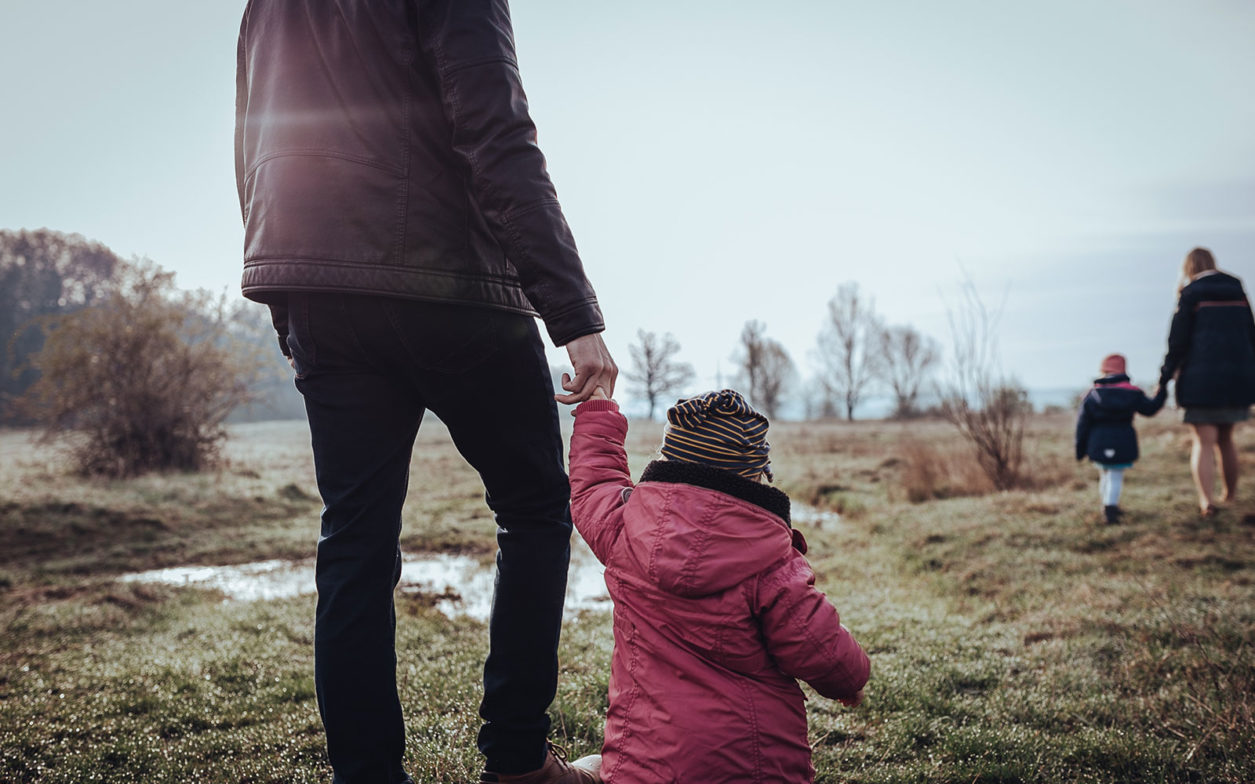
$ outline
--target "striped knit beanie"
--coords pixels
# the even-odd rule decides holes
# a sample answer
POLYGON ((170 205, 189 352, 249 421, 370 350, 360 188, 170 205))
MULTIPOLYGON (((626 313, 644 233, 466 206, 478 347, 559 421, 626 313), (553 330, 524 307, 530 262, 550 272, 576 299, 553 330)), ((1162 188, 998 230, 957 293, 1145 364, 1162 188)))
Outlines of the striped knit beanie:
POLYGON ((665 431, 661 454, 669 460, 704 464, 729 471, 748 478, 756 478, 765 471, 768 481, 772 479, 769 461, 769 445, 766 436, 769 424, 766 418, 753 409, 737 391, 725 389, 678 401, 667 413, 668 426, 665 431))

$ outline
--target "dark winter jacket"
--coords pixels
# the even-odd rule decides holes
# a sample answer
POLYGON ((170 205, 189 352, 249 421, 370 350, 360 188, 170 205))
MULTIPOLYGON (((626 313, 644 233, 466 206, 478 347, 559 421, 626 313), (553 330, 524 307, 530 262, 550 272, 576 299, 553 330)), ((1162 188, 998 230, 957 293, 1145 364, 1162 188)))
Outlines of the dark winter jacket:
POLYGON ((1171 326, 1167 352, 1160 373, 1161 386, 1176 375, 1175 395, 1178 405, 1188 408, 1244 407, 1255 403, 1255 322, 1241 282, 1237 277, 1221 272, 1198 276, 1182 289, 1171 326))
POLYGON ((279 306, 276 323, 286 323, 281 311, 289 291, 361 293, 482 306, 541 316, 555 345, 604 329, 602 317, 546 169, 519 77, 507 0, 250 0, 244 12, 238 46, 236 137, 236 176, 245 228, 243 291, 247 297, 279 306))
POLYGON ((1154 399, 1145 395, 1141 389, 1131 384, 1127 375, 1118 374, 1098 378, 1083 400, 1077 422, 1075 442, 1076 459, 1080 460, 1086 457, 1099 464, 1130 464, 1138 460, 1139 454, 1136 432, 1132 424, 1135 412, 1152 417, 1162 408, 1166 399, 1166 388, 1162 387, 1154 399))

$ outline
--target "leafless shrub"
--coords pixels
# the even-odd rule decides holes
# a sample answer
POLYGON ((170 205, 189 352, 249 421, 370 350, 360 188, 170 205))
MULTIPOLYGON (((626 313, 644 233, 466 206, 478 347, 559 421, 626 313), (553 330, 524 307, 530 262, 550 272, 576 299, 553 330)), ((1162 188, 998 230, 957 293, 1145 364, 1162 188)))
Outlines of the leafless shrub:
POLYGON ((970 449, 939 447, 908 438, 901 443, 898 450, 900 475, 899 485, 909 502, 920 503, 930 500, 986 494, 993 489, 992 483, 970 449))
POLYGON ((1025 391, 1015 381, 1002 373, 998 358, 996 335, 1000 310, 990 311, 981 300, 971 280, 966 277, 960 287, 961 299, 958 307, 949 311, 953 345, 950 377, 939 389, 943 416, 956 427, 974 451, 977 461, 997 490, 1005 490, 1018 486, 1021 480, 1025 423, 1032 410, 1025 391))
POLYGON ((150 265, 127 267, 109 293, 90 306, 48 321, 45 347, 32 360, 41 377, 22 399, 22 407, 43 427, 47 438, 76 433, 71 448, 81 473, 123 478, 155 470, 196 470, 211 462, 224 435, 222 424, 231 411, 248 397, 251 378, 259 364, 251 351, 241 351, 231 334, 223 302, 202 294, 176 294, 172 274, 150 265))

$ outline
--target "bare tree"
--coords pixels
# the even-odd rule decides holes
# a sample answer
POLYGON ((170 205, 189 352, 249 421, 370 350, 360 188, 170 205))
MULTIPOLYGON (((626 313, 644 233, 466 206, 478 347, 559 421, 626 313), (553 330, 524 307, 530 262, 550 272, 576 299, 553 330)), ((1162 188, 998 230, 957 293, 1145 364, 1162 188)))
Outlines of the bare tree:
POLYGON ((825 383, 843 405, 847 419, 853 420, 855 409, 881 371, 880 334, 883 328, 871 302, 861 297, 857 283, 849 282, 839 286, 837 293, 828 303, 828 317, 818 337, 818 355, 825 383))
POLYGON ((756 319, 746 323, 741 334, 741 344, 736 358, 741 378, 747 389, 752 402, 763 409, 767 416, 774 419, 778 412, 786 386, 795 374, 793 362, 781 343, 765 336, 766 325, 756 319))
POLYGON ((89 306, 103 296, 123 262, 108 247, 76 235, 41 229, 37 230, 0 230, 0 424, 29 424, 11 403, 23 394, 39 377, 30 359, 43 348, 46 324, 56 317, 89 306))
POLYGON ((880 337, 880 354, 882 358, 882 374, 892 391, 895 401, 894 417, 906 418, 917 414, 919 393, 930 372, 938 362, 940 354, 936 341, 908 325, 897 325, 882 330, 880 337))
POLYGON ((634 383, 635 391, 647 400, 649 407, 649 418, 653 420, 658 400, 664 396, 679 391, 693 380, 695 373, 691 364, 674 361, 674 356, 680 351, 680 345, 670 333, 660 338, 656 333, 638 330, 637 335, 638 343, 629 346, 632 369, 625 373, 626 378, 634 383))
POLYGON ((820 376, 810 376, 801 387, 801 395, 803 415, 806 420, 827 419, 833 419, 838 416, 831 392, 826 382, 820 376))
POLYGON ((1013 488, 1021 481, 1024 427, 1031 408, 1026 393, 1015 380, 1003 374, 1000 367, 996 337, 1001 308, 992 311, 985 306, 969 277, 960 284, 960 303, 948 312, 953 343, 950 376, 940 390, 943 413, 974 449, 978 463, 998 490, 1013 488))

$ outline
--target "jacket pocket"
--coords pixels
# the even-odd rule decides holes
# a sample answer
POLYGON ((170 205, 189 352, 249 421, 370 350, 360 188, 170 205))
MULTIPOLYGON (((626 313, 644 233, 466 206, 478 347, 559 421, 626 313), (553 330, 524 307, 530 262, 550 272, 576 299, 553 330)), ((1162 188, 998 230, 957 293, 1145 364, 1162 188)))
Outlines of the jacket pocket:
POLYGON ((368 159, 325 151, 301 150, 273 153, 261 159, 246 178, 245 198, 248 208, 245 229, 245 262, 268 259, 326 260, 384 264, 397 262, 402 247, 406 180, 404 173, 368 159))

